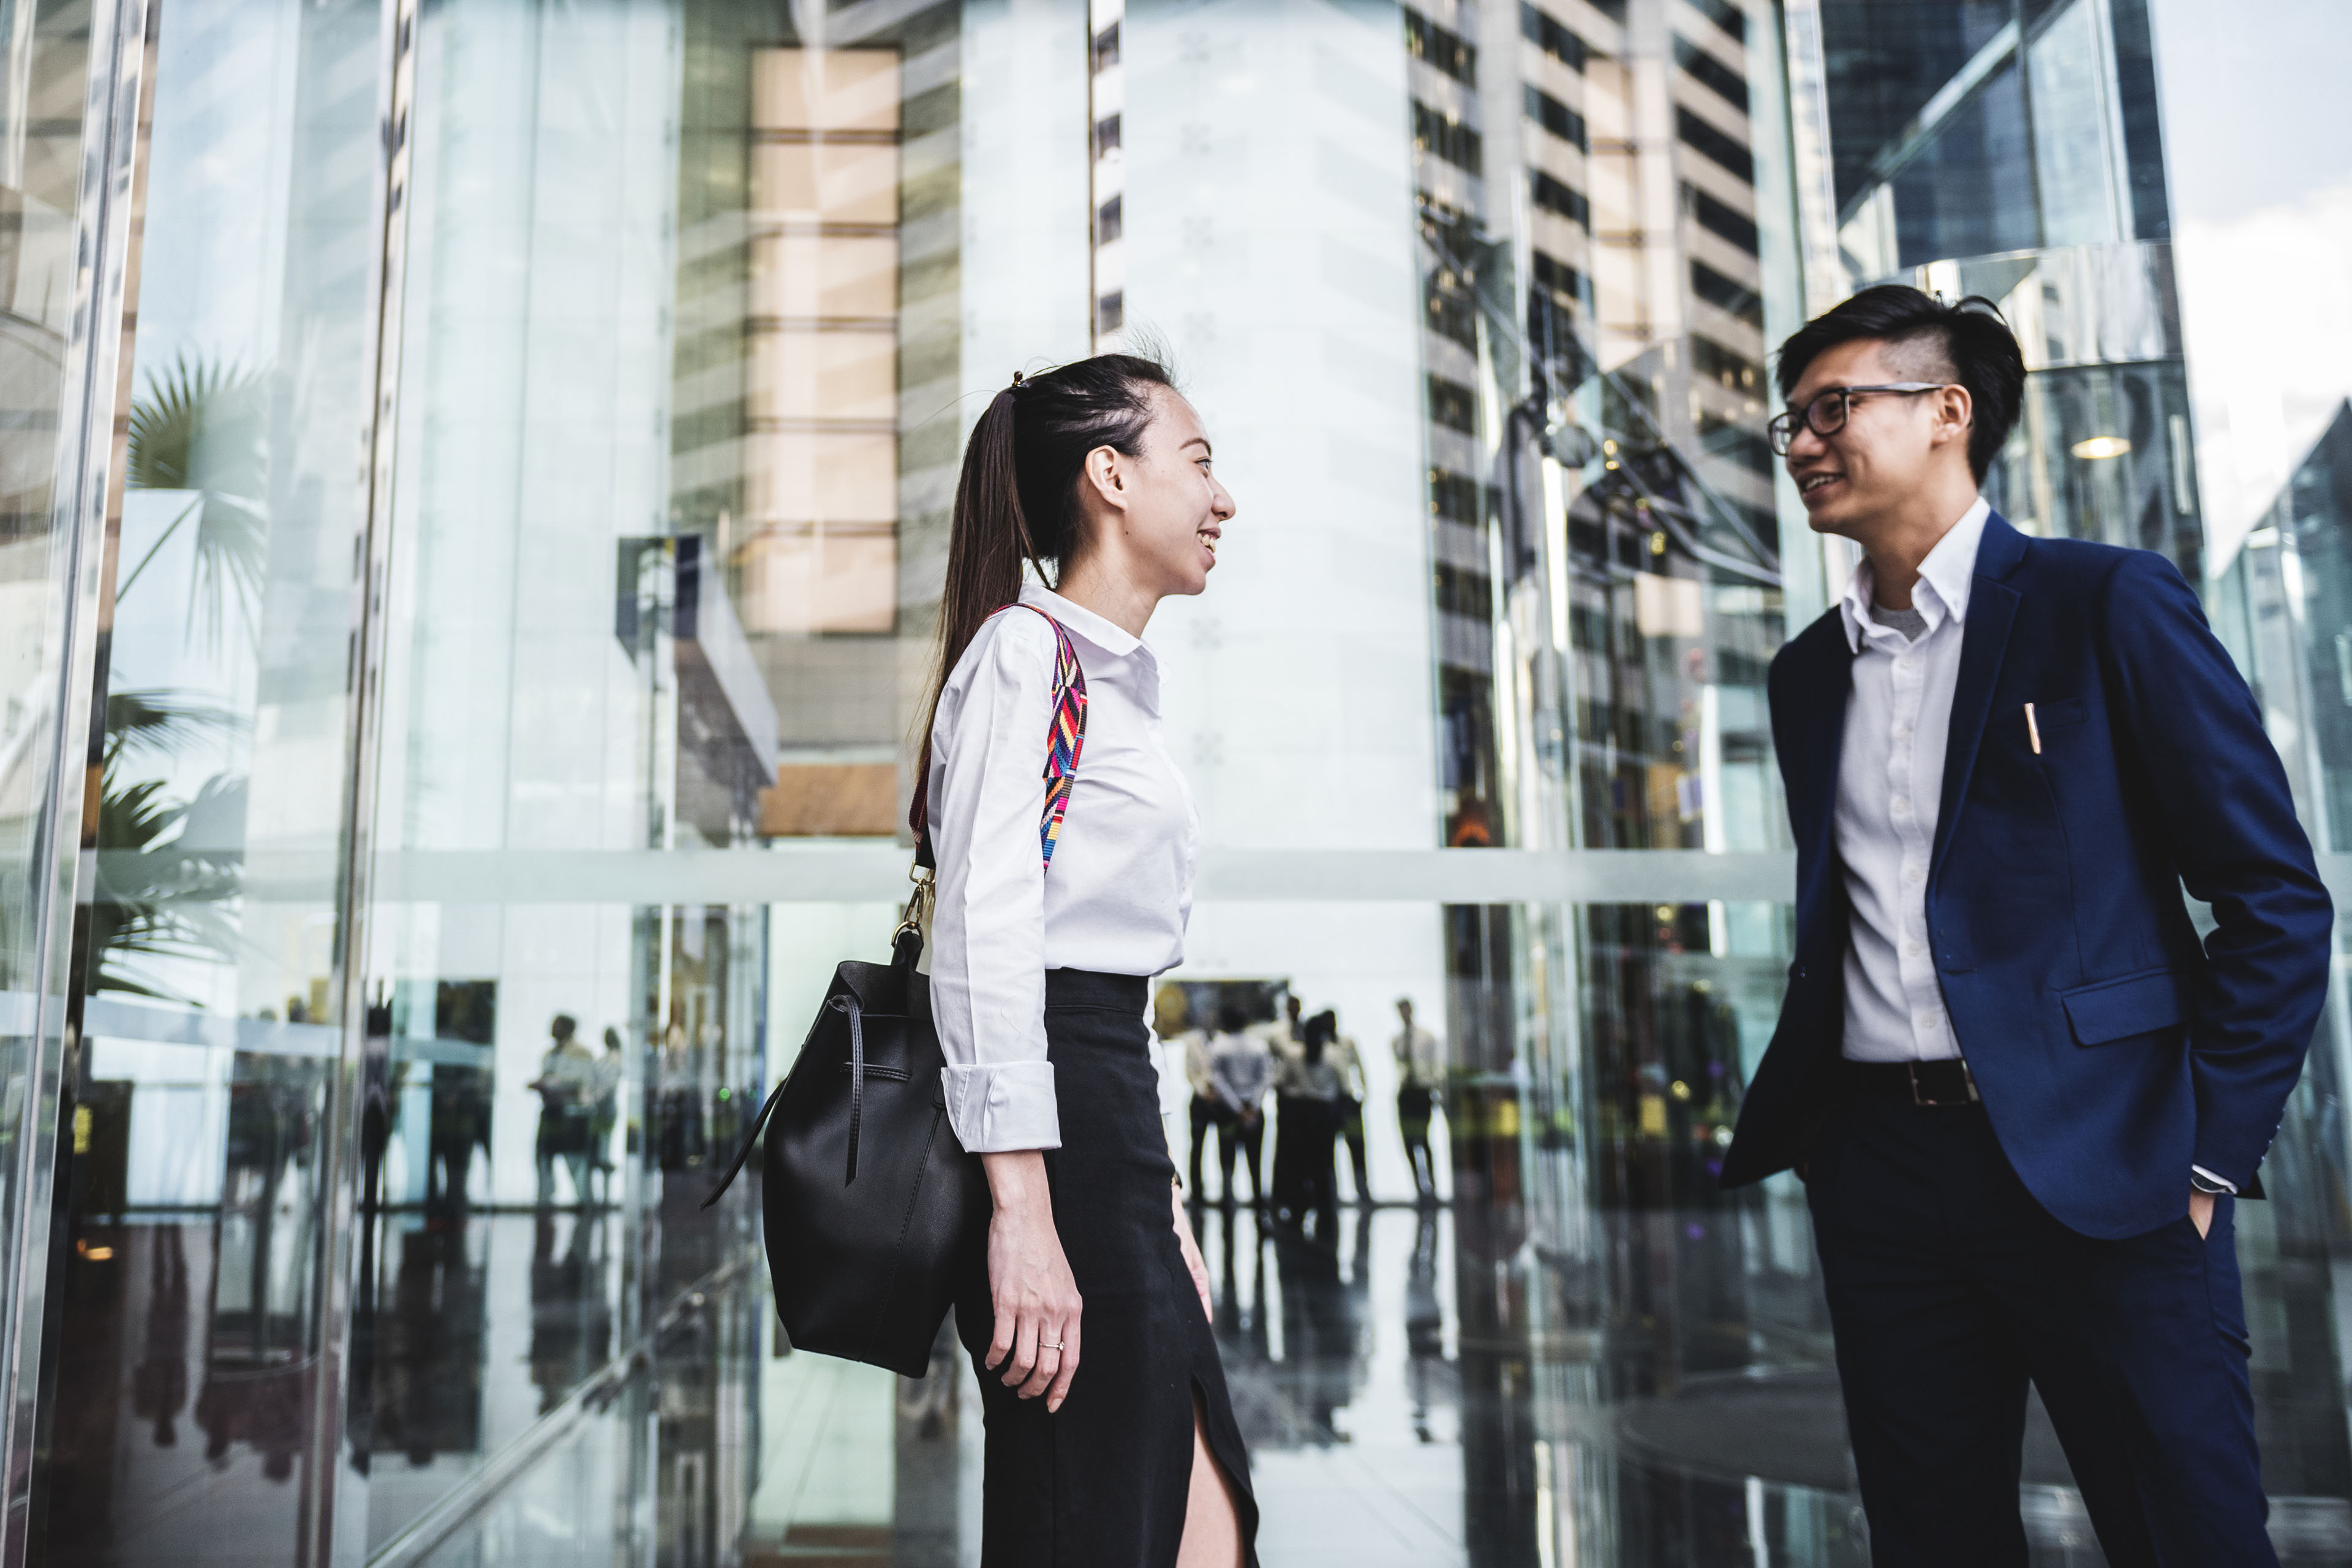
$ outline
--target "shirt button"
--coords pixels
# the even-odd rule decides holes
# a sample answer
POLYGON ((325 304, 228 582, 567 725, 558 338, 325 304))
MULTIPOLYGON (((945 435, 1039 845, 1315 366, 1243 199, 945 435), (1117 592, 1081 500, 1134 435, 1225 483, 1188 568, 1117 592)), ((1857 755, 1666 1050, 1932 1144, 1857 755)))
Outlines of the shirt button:
POLYGON ((1897 660, 1897 668, 1906 671, 1910 670, 1915 667, 1916 659, 1906 655, 1897 660))
POLYGON ((1922 953, 1924 950, 1922 943, 1916 942, 1906 943, 1906 953, 1913 956, 1916 956, 1922 953))
POLYGON ((1919 885, 1924 879, 1924 873, 1916 869, 1906 871, 1905 878, 1906 882, 1911 885, 1919 885))
POLYGON ((1896 816, 1905 815, 1909 811, 1910 804, 1906 796, 1895 796, 1892 803, 1892 809, 1896 816))
POLYGON ((1907 741, 1910 737, 1910 728, 1906 725, 1897 725, 1893 732, 1894 739, 1899 742, 1907 741))

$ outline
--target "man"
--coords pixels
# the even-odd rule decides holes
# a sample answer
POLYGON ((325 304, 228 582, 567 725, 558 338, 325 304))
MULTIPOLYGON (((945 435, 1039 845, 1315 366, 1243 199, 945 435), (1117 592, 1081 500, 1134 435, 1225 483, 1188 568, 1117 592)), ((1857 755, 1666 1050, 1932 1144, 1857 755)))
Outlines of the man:
POLYGON ((1367 1152, 1362 1112, 1367 1085, 1360 1053, 1353 1037, 1338 1035, 1328 1047, 1328 1058, 1339 1076, 1340 1089, 1336 1104, 1337 1131, 1349 1152, 1356 1204, 1362 1205, 1374 1202, 1369 1190, 1367 1152))
POLYGON ((1782 348, 1777 377, 1788 407, 1771 431, 1815 529, 1854 540, 1864 556, 1841 602, 1780 652, 1769 679, 1773 727, 1799 857, 1796 956, 1778 1030, 1748 1088, 1722 1179, 1733 1187, 1793 1165, 1806 1181, 1875 1563, 2024 1565, 2018 1489, 2026 1384, 2041 1390, 2111 1563, 2269 1564, 2232 1225, 2300 1070, 2326 988, 2332 910, 2254 703, 2180 576, 2161 555, 2019 533, 1977 494, 2018 410, 2025 373, 2011 332, 1982 300, 1947 306, 1906 287, 1869 289, 1798 331, 1782 348), (2217 922, 2201 945, 2182 902, 2183 883, 2217 922))
POLYGON ((1434 1165, 1429 1142, 1433 1104, 1444 1079, 1441 1045, 1431 1032, 1415 1025, 1413 1005, 1409 998, 1399 998, 1395 1005, 1402 1026, 1392 1044, 1399 1081, 1397 1108, 1400 1129, 1415 1184, 1417 1201, 1427 1204, 1435 1200, 1434 1165))
POLYGON ((1246 1033, 1247 1013, 1237 1005, 1227 1004, 1221 1009, 1219 1036, 1212 1047, 1210 1062, 1212 1085, 1230 1118, 1218 1131, 1222 1203, 1230 1207, 1235 1201, 1234 1169, 1237 1144, 1245 1157, 1254 1205, 1265 1202, 1262 1182, 1263 1100, 1274 1076, 1274 1060, 1265 1045, 1246 1033))

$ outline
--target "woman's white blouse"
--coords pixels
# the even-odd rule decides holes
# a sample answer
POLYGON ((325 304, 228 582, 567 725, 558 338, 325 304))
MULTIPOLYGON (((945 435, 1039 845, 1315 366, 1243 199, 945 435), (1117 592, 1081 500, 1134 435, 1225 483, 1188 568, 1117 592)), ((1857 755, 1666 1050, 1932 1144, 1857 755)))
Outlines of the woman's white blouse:
POLYGON ((1054 616, 1070 636, 1085 676, 1088 702, 1083 750, 1049 873, 1042 865, 1040 835, 1056 647, 1051 626, 1029 610, 1006 611, 985 624, 946 679, 934 719, 928 808, 937 876, 929 954, 932 1010, 946 1060, 944 1084, 950 1121, 965 1149, 978 1153, 1060 1146, 1054 1075, 1044 1029, 1045 971, 1059 967, 1150 977, 1181 963, 1200 839, 1199 815, 1161 737, 1158 665, 1149 647, 1109 622, 1054 593, 1028 584, 1020 598, 1054 616))

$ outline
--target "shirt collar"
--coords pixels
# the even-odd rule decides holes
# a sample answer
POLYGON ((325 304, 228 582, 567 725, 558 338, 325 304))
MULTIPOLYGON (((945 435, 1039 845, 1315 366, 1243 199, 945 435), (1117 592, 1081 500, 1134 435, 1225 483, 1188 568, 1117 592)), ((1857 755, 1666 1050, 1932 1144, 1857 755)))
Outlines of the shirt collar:
MULTIPOLYGON (((1913 606, 1924 616, 1931 633, 1947 619, 1964 622, 1974 574, 1974 564, 1990 506, 1980 495, 1937 543, 1921 563, 1919 583, 1915 587, 1913 606)), ((1874 580, 1867 558, 1859 563, 1840 601, 1841 616, 1850 650, 1859 653, 1869 632, 1879 624, 1872 615, 1874 580)))
POLYGON ((1025 582, 1020 591, 1019 603, 1044 610, 1070 632, 1114 657, 1125 657, 1139 650, 1149 655, 1148 646, 1109 620, 1038 584, 1025 582))

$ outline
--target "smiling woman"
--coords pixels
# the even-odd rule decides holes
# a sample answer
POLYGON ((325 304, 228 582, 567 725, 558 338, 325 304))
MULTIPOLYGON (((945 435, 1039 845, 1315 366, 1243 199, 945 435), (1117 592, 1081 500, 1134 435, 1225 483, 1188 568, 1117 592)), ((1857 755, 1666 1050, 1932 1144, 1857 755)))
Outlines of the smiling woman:
POLYGON ((976 1254, 956 1315, 988 1408, 982 1560, 990 1564, 1071 1560, 1217 1568, 1255 1561, 1249 1468, 1209 1319, 1206 1275, 1160 1124, 1157 1074, 1141 1014, 1149 978, 1181 964, 1200 839, 1199 814, 1160 735, 1159 665, 1140 636, 1160 600, 1203 591, 1233 501, 1213 475, 1208 437, 1160 364, 1136 355, 1104 355, 1014 383, 998 394, 971 437, 954 512, 934 711, 912 814, 919 858, 938 867, 931 982, 950 1118, 964 1148, 982 1156, 994 1205, 983 1258, 976 1254))

